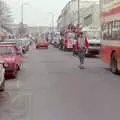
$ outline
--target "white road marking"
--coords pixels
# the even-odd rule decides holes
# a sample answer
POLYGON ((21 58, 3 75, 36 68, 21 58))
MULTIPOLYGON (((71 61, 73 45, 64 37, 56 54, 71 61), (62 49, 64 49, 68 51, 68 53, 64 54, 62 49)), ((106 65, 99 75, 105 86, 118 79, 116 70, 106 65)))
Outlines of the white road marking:
POLYGON ((12 98, 12 103, 16 102, 19 97, 20 99, 20 94, 19 94, 15 96, 13 100, 12 98))
POLYGON ((20 83, 18 79, 16 85, 17 89, 20 89, 20 83))

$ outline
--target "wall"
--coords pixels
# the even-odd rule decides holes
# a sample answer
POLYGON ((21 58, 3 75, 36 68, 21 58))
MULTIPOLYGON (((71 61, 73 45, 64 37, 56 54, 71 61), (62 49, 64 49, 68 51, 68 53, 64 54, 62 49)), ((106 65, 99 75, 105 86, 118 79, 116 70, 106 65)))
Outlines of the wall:
MULTIPOLYGON (((68 25, 72 23, 73 24, 75 25, 78 24, 78 0, 70 0, 72 1, 68 2, 61 12, 61 13, 57 21, 57 26, 58 30, 62 30, 68 26, 68 25)), ((89 23, 90 24, 98 24, 99 20, 99 11, 98 6, 96 7, 95 5, 93 9, 93 6, 90 5, 96 4, 96 2, 88 0, 87 1, 79 0, 83 2, 80 2, 80 16, 79 14, 80 18, 80 26, 84 26, 84 24, 88 24, 88 23, 84 23, 84 17, 88 17, 86 16, 92 14, 92 18, 91 19, 93 20, 92 23, 89 23)), ((89 20, 87 21, 89 22, 89 20)))
POLYGON ((84 26, 93 25, 100 25, 100 12, 99 5, 93 4, 95 5, 91 5, 91 6, 87 8, 88 9, 84 11, 84 26))

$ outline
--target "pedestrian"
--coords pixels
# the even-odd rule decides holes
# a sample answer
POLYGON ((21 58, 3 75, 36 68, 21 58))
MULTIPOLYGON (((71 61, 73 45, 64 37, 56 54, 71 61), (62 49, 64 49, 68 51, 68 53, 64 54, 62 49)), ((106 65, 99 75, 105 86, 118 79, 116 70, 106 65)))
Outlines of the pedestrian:
POLYGON ((76 49, 77 51, 76 47, 76 43, 77 39, 75 35, 75 38, 73 42, 73 56, 76 55, 77 55, 77 52, 76 49))
POLYGON ((79 32, 81 33, 78 33, 77 39, 76 46, 78 49, 78 55, 80 62, 80 69, 84 69, 84 65, 85 55, 88 48, 88 42, 87 38, 83 32, 79 32))

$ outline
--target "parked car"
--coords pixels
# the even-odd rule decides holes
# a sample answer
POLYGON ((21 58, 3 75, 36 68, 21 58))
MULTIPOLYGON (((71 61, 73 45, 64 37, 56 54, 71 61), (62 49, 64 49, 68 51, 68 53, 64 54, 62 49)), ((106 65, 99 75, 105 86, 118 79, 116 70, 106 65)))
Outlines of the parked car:
POLYGON ((62 35, 59 43, 59 49, 62 50, 63 48, 64 41, 64 37, 62 35))
POLYGON ((43 47, 48 49, 48 42, 45 40, 41 40, 40 42, 40 40, 36 42, 36 49, 40 48, 44 48, 43 47))
POLYGON ((57 32, 54 38, 54 46, 57 48, 59 48, 59 44, 60 44, 61 37, 59 32, 57 32))
POLYGON ((89 45, 88 50, 86 53, 86 55, 99 55, 100 51, 100 45, 101 47, 100 38, 100 28, 99 27, 91 26, 87 26, 89 27, 84 27, 82 30, 85 34, 88 40, 89 45))
POLYGON ((88 52, 87 50, 86 55, 99 55, 100 51, 100 40, 93 39, 89 40, 91 39, 88 39, 89 47, 88 48, 88 52))
POLYGON ((5 89, 5 74, 4 63, 4 59, 3 61, 0 57, 0 92, 3 92, 5 89))
POLYGON ((27 50, 25 40, 21 39, 18 39, 17 42, 17 46, 18 44, 20 51, 23 53, 21 54, 26 54, 27 52, 27 50))
POLYGON ((24 39, 21 39, 24 45, 23 48, 25 51, 29 51, 29 48, 31 44, 31 40, 27 38, 22 38, 24 39))
MULTIPOLYGON (((8 44, 6 45, 11 44, 16 47, 19 51, 22 51, 18 41, 20 40, 17 39, 7 39, 3 42, 0 43, 3 44, 8 44)), ((21 53, 22 53, 23 52, 21 52, 21 53)))
POLYGON ((16 78, 17 73, 21 68, 22 60, 22 56, 20 52, 19 50, 18 52, 18 50, 14 45, 10 44, 0 44, 0 58, 1 56, 4 60, 5 74, 5 76, 11 76, 15 78, 16 78))
POLYGON ((10 42, 1 42, 0 44, 6 44, 4 45, 8 44, 7 45, 9 44, 14 46, 15 47, 19 50, 19 48, 16 43, 16 41, 13 42, 9 41, 10 42))
POLYGON ((74 31, 70 30, 65 30, 64 35, 63 48, 64 51, 73 50, 73 43, 76 38, 76 33, 74 31))

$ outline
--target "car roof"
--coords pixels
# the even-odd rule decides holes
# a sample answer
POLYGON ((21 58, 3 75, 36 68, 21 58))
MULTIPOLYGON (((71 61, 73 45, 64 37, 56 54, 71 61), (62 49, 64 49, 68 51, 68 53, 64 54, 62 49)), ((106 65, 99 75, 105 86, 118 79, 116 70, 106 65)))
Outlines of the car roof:
POLYGON ((16 41, 18 39, 5 39, 5 41, 9 42, 10 41, 16 41))
POLYGON ((16 44, 16 42, 0 42, 0 44, 16 44))
POLYGON ((0 44, 0 47, 14 47, 13 44, 0 44))

